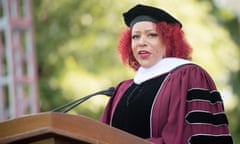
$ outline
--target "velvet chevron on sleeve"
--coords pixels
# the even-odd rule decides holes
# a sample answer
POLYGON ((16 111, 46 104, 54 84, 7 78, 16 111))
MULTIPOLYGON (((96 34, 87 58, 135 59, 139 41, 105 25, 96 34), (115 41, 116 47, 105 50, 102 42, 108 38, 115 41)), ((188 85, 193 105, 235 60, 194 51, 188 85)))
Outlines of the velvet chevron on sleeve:
POLYGON ((215 143, 226 144, 232 144, 233 142, 228 127, 228 123, 227 118, 224 112, 223 102, 221 98, 220 94, 217 90, 215 85, 213 81, 206 71, 205 71, 200 67, 193 64, 189 64, 181 67, 169 73, 169 76, 161 90, 155 103, 153 109, 152 125, 153 131, 152 140, 159 137, 163 140, 165 144, 211 144, 215 143))

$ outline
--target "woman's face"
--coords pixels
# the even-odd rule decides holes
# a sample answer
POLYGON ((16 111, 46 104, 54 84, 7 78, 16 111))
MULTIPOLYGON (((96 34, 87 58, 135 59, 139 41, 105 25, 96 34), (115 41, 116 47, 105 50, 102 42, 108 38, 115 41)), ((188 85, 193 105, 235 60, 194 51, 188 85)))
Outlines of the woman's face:
POLYGON ((161 38, 161 37, 157 32, 156 28, 157 26, 155 23, 147 21, 142 21, 144 22, 139 22, 135 24, 132 28, 131 39, 132 37, 132 48, 133 54, 135 58, 142 67, 147 68, 152 66, 165 56, 165 46, 162 41, 161 38))

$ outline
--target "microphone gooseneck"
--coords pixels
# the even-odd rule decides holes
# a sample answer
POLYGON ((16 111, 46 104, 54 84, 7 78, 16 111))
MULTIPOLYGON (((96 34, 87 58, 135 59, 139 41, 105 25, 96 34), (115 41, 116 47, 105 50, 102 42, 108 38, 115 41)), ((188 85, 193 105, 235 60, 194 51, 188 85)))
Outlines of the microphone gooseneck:
POLYGON ((53 112, 58 112, 63 111, 61 112, 66 113, 74 108, 83 102, 94 96, 98 95, 102 95, 111 96, 113 95, 115 89, 114 87, 110 87, 109 89, 101 91, 85 96, 81 98, 65 104, 50 111, 53 112))
POLYGON ((110 96, 110 98, 113 94, 115 90, 115 88, 114 87, 110 87, 110 88, 104 91, 102 91, 103 93, 102 92, 103 95, 110 96))

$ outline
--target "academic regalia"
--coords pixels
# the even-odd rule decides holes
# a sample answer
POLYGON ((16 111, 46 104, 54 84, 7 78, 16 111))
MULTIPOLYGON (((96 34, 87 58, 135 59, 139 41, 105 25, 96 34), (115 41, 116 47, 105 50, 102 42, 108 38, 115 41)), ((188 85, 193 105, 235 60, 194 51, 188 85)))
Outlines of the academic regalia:
MULTIPOLYGON (((117 87, 114 94, 110 99, 102 116, 101 121, 107 124, 121 129, 157 144, 232 144, 233 142, 228 127, 228 122, 224 112, 223 103, 220 94, 217 90, 214 82, 207 72, 197 65, 192 63, 189 61, 177 58, 165 58, 150 69, 139 68, 134 79, 123 81, 117 87), (140 130, 137 125, 132 127, 125 123, 122 126, 121 122, 124 123, 124 119, 128 118, 126 112, 129 108, 123 104, 128 104, 129 100, 133 99, 136 94, 131 95, 135 88, 144 84, 148 85, 148 89, 142 94, 141 98, 145 98, 142 102, 149 103, 142 108, 139 106, 132 111, 134 121, 139 122, 139 125, 145 123, 140 130), (150 100, 146 100, 149 91, 150 100), (148 117, 146 122, 143 117, 148 117), (137 114, 142 112, 147 114, 137 114), (150 91, 149 87, 154 89, 150 91), (156 86, 156 82, 160 83, 156 86), (139 129, 140 133, 136 132, 139 129), (145 107, 148 110, 144 110, 145 107)), ((145 85, 140 89, 136 90, 139 92, 144 91, 145 85)), ((130 121, 130 124, 135 123, 130 121)))

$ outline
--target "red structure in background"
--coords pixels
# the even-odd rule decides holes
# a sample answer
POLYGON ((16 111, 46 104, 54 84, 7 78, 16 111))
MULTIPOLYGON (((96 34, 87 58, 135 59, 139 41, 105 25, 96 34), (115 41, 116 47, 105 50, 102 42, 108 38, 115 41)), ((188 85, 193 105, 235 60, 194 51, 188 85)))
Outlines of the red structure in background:
POLYGON ((37 83, 36 60, 34 42, 33 25, 31 4, 31 0, 0 0, 0 121, 15 118, 25 114, 34 113, 38 112, 39 110, 38 94, 37 83))

